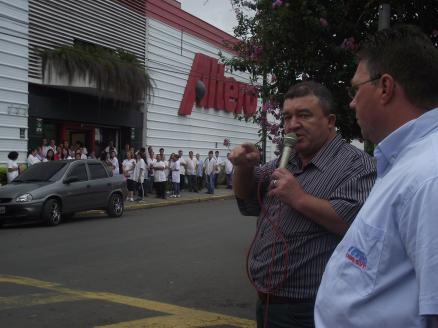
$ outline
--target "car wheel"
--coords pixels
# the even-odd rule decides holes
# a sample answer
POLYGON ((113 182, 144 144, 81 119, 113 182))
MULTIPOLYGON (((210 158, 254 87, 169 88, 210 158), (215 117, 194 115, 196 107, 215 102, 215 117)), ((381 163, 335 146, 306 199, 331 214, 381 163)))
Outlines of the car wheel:
POLYGON ((119 217, 123 214, 124 210, 124 204, 122 195, 115 193, 110 198, 108 205, 107 212, 110 217, 119 217))
POLYGON ((46 224, 50 226, 54 226, 58 225, 61 221, 61 207, 59 201, 55 199, 49 199, 44 205, 43 211, 42 214, 42 218, 46 223, 46 224))

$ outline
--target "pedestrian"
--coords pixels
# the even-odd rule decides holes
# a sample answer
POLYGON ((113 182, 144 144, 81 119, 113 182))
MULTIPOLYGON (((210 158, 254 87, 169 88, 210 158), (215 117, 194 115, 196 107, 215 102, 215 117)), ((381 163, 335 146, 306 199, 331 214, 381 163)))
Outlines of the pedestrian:
POLYGON ((104 150, 106 151, 104 152, 110 153, 111 150, 114 150, 117 157, 118 151, 117 153, 117 149, 114 144, 113 140, 109 140, 108 144, 104 150))
MULTIPOLYGON (((376 172, 373 160, 369 155, 346 142, 336 131, 333 98, 329 90, 321 84, 309 80, 292 86, 285 95, 282 107, 285 134, 296 133, 297 142, 285 168, 278 168, 279 158, 259 167, 260 153, 254 144, 244 144, 236 147, 229 157, 234 166, 233 189, 242 215, 258 216, 256 233, 249 252, 248 261, 249 276, 258 294, 256 313, 258 327, 314 327, 314 305, 316 294, 325 265, 340 239, 344 235, 366 198, 374 183, 376 172)), ((340 297, 336 293, 331 297, 340 297)))
POLYGON ((52 161, 55 160, 55 154, 53 150, 54 149, 49 148, 47 151, 46 156, 46 158, 44 158, 48 161, 52 161))
POLYGON ((37 156, 38 149, 34 147, 33 146, 30 150, 30 151, 27 158, 27 163, 29 167, 33 165, 41 162, 41 161, 37 156))
POLYGON ((146 153, 146 149, 145 147, 141 147, 140 152, 142 158, 145 164, 145 169, 143 185, 144 197, 147 197, 149 180, 149 171, 148 158, 147 160, 148 154, 146 153))
POLYGON ((180 168, 181 168, 179 156, 176 154, 172 154, 170 160, 170 166, 173 191, 173 194, 169 197, 179 198, 181 197, 180 192, 180 168))
POLYGON ((438 327, 438 239, 436 235, 438 228, 437 214, 438 210, 438 91, 438 50, 427 36, 418 27, 401 25, 397 27, 382 30, 367 39, 357 53, 358 65, 351 82, 350 92, 352 99, 350 106, 355 112, 363 137, 377 145, 374 151, 377 162, 377 181, 366 202, 356 219, 328 262, 318 293, 315 310, 316 327, 438 327))
POLYGON ((48 142, 46 138, 43 138, 40 146, 39 147, 38 155, 41 161, 46 158, 46 155, 49 148, 48 142))
POLYGON ((165 174, 165 168, 166 166, 161 155, 162 154, 157 154, 156 157, 156 162, 153 164, 154 168, 155 178, 154 176, 156 194, 158 199, 159 198, 166 199, 166 192, 165 185, 167 181, 167 178, 165 174))
POLYGON ((192 192, 198 192, 197 184, 196 179, 196 174, 197 160, 193 155, 193 151, 189 151, 189 157, 186 161, 186 174, 188 182, 189 191, 192 192))
MULTIPOLYGON (((61 158, 62 150, 62 146, 60 145, 58 146, 57 146, 55 151, 54 160, 60 160, 61 158)), ((53 149, 52 147, 51 149, 53 149)))
POLYGON ((122 162, 123 174, 126 179, 128 192, 127 201, 131 201, 132 202, 134 201, 133 196, 134 191, 136 188, 136 184, 134 176, 134 171, 136 163, 136 161, 133 157, 132 153, 128 150, 125 155, 126 155, 126 159, 122 162))
POLYGON ((148 155, 146 164, 147 164, 149 176, 148 183, 148 187, 147 192, 152 194, 153 193, 154 183, 154 178, 155 174, 154 169, 154 164, 156 161, 153 150, 151 146, 149 146, 148 149, 148 155))
POLYGON ((219 156, 219 151, 215 151, 215 155, 214 157, 216 160, 216 169, 214 173, 214 185, 216 189, 218 185, 218 180, 220 172, 221 172, 221 168, 223 164, 223 160, 222 157, 219 156))
POLYGON ((113 176, 114 175, 119 175, 120 173, 119 164, 118 160, 116 156, 116 153, 113 148, 112 150, 111 148, 110 153, 110 161, 112 169, 113 176))
POLYGON ((206 164, 205 171, 207 183, 207 194, 214 194, 215 185, 214 182, 215 173, 217 169, 217 163, 216 159, 213 155, 213 151, 209 151, 208 156, 206 160, 206 164))
POLYGON ((8 155, 7 170, 7 183, 9 183, 16 178, 19 174, 19 166, 17 162, 18 156, 19 156, 18 152, 14 151, 10 151, 8 155))
POLYGON ((137 186, 136 185, 137 191, 137 199, 135 199, 139 202, 144 202, 144 195, 145 195, 143 182, 144 182, 145 173, 146 165, 142 157, 140 152, 136 152, 136 162, 134 170, 134 181, 136 182, 137 186))
POLYGON ((77 160, 81 160, 82 158, 82 154, 79 148, 78 150, 76 150, 74 159, 77 160))
MULTIPOLYGON (((62 148, 61 155, 61 159, 64 160, 71 160, 72 158, 69 153, 68 149, 66 148, 62 148)), ((106 154, 104 154, 105 156, 106 158, 106 154)))
POLYGON ((230 153, 227 153, 227 157, 224 161, 225 172, 226 176, 227 189, 232 189, 232 181, 233 165, 229 159, 230 155, 230 153))
POLYGON ((180 163, 180 188, 181 190, 185 189, 186 185, 186 161, 184 157, 183 156, 183 151, 181 150, 178 151, 178 156, 180 163))
POLYGON ((197 162, 196 171, 197 186, 197 190, 200 191, 203 189, 203 174, 204 170, 203 163, 200 157, 200 155, 198 152, 196 155, 197 162))

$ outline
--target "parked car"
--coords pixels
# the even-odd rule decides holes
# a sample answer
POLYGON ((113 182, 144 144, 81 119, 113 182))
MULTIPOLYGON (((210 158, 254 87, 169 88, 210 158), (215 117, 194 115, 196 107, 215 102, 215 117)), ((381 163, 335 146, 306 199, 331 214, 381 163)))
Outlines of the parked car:
POLYGON ((113 175, 102 162, 95 160, 62 160, 39 163, 31 166, 10 183, 0 188, 0 225, 7 223, 21 221, 41 221, 52 226, 58 225, 64 216, 71 216, 76 212, 94 209, 103 209, 112 217, 121 217, 124 211, 124 200, 127 194, 125 178, 121 175, 113 175))

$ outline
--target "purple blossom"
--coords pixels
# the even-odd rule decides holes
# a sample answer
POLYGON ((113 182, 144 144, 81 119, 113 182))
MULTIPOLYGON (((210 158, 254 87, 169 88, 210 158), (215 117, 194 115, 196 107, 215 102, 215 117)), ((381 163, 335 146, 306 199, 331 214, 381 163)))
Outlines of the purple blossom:
POLYGON ((257 60, 261 55, 263 51, 263 48, 260 46, 252 46, 251 52, 250 55, 250 59, 253 60, 257 60))
POLYGON ((328 21, 324 18, 320 18, 319 21, 321 26, 325 28, 326 27, 328 26, 328 21))
POLYGON ((279 7, 283 5, 283 0, 273 0, 272 7, 273 8, 279 7))
POLYGON ((275 144, 281 144, 282 142, 282 138, 280 137, 275 137, 272 139, 272 143, 275 144))
POLYGON ((271 83, 275 83, 277 80, 277 78, 275 74, 271 74, 271 83))
POLYGON ((273 135, 278 135, 278 133, 280 128, 279 124, 272 123, 274 124, 270 124, 270 133, 273 135))
POLYGON ((272 103, 269 101, 267 101, 263 103, 262 107, 262 111, 265 112, 271 112, 273 108, 272 103))
POLYGON ((438 29, 437 31, 436 29, 432 31, 432 37, 435 37, 433 38, 438 37, 438 29))
POLYGON ((341 45, 341 48, 349 51, 354 50, 355 46, 355 41, 353 37, 349 37, 349 38, 344 39, 341 45))

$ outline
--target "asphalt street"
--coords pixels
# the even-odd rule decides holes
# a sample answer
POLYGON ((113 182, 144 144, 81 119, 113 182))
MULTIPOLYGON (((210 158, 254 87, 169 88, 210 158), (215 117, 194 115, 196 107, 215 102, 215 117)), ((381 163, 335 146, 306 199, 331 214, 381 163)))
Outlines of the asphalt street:
POLYGON ((74 218, 56 227, 33 226, 14 226, 0 229, 0 327, 189 327, 201 326, 227 327, 252 327, 254 318, 255 293, 246 276, 245 268, 246 252, 255 229, 255 218, 240 216, 234 200, 218 200, 206 202, 147 209, 126 212, 122 218, 113 219, 101 214, 89 214, 84 217, 74 218))

